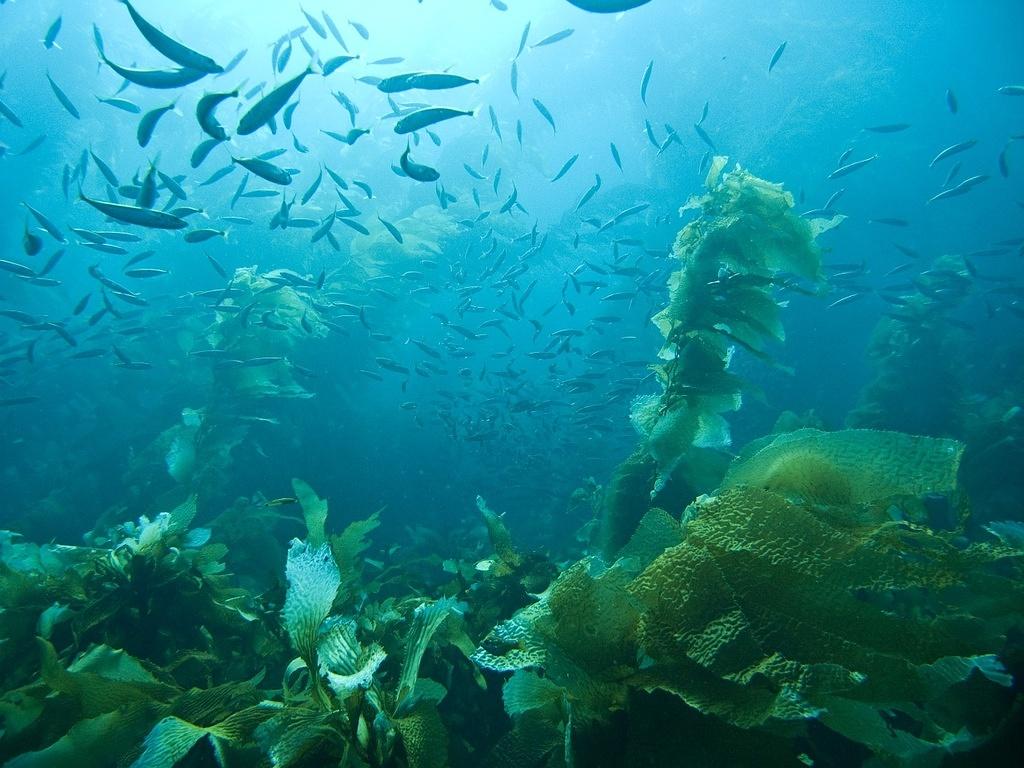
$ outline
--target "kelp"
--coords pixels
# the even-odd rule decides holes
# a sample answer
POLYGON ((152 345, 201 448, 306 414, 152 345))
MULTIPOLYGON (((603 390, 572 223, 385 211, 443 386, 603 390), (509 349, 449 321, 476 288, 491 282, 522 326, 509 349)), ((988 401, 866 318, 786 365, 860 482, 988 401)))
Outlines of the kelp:
POLYGON ((652 319, 666 340, 654 369, 662 389, 660 395, 640 396, 632 403, 631 418, 658 470, 653 493, 660 493, 678 465, 702 450, 722 449, 731 443, 730 429, 723 414, 740 409, 745 383, 729 370, 731 358, 737 346, 770 363, 768 345, 784 340, 777 293, 795 280, 821 282, 820 249, 814 238, 839 224, 843 217, 807 220, 795 214, 792 194, 739 168, 724 173, 727 158, 715 157, 708 175, 706 194, 691 199, 682 210, 699 209, 702 214, 679 232, 672 255, 683 264, 669 279, 670 303, 652 319))
MULTIPOLYGON (((571 705, 577 723, 608 718, 638 694, 670 693, 694 710, 747 734, 763 728, 785 737, 796 724, 816 722, 890 761, 903 761, 976 745, 987 734, 973 731, 954 705, 961 684, 984 682, 976 695, 993 697, 1012 680, 997 656, 1010 627, 1021 620, 1020 551, 996 544, 964 544, 955 533, 942 533, 909 522, 896 510, 923 494, 952 492, 962 446, 952 441, 860 430, 835 433, 804 430, 756 442, 736 459, 721 489, 690 504, 681 524, 662 510, 648 512, 612 567, 592 557, 569 567, 536 602, 493 629, 473 657, 484 669, 516 673, 507 687, 509 714, 544 713, 549 731, 566 728, 565 714, 554 709, 555 686, 571 705), (543 684, 526 675, 542 674, 543 684)), ((501 751, 521 744, 518 736, 496 746, 495 765, 507 762, 501 751)))
POLYGON ((970 273, 971 268, 962 257, 947 255, 935 259, 931 267, 915 279, 916 292, 896 299, 899 303, 881 318, 875 328, 868 349, 868 357, 874 368, 874 376, 861 393, 857 407, 847 416, 849 426, 896 430, 939 437, 964 437, 967 384, 963 360, 967 358, 967 334, 961 323, 951 316, 964 302, 975 282, 970 273))

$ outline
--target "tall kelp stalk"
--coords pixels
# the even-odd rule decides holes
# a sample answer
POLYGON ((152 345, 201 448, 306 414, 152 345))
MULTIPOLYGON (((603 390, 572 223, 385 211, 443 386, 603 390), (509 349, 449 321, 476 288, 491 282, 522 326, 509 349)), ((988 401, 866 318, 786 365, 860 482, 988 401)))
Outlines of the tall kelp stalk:
POLYGON ((669 278, 670 302, 652 319, 666 340, 654 369, 662 386, 661 394, 638 397, 632 405, 631 420, 643 439, 640 448, 619 471, 604 511, 602 539, 606 553, 611 545, 622 543, 647 507, 637 490, 657 497, 675 473, 697 490, 716 484, 714 451, 731 445, 730 427, 724 415, 740 408, 746 384, 729 367, 737 346, 775 366, 767 346, 784 340, 779 293, 804 281, 814 287, 822 282, 820 249, 814 238, 838 225, 844 218, 804 219, 793 212, 794 198, 779 185, 765 181, 738 167, 726 173, 727 157, 715 157, 706 180, 706 194, 691 198, 681 210, 700 210, 700 216, 680 231, 672 253, 682 264, 669 278))

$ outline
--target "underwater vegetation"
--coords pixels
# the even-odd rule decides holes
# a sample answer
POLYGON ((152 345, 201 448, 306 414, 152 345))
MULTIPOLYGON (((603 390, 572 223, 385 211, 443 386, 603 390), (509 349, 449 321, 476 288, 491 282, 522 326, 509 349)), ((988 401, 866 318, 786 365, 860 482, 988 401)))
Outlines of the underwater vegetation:
MULTIPOLYGON (((502 516, 478 496, 476 530, 452 530, 454 556, 445 558, 421 542, 382 550, 372 542, 380 513, 343 526, 310 484, 295 478, 291 497, 242 499, 196 526, 202 495, 184 493, 207 462, 217 470, 241 437, 223 423, 227 402, 305 396, 285 357, 299 343, 315 343, 319 319, 305 297, 284 284, 264 310, 295 331, 275 335, 272 349, 259 338, 268 328, 218 322, 204 331, 207 342, 246 359, 273 351, 268 365, 214 367, 206 402, 155 442, 173 480, 137 519, 98 525, 83 545, 35 544, 10 531, 0 537, 0 752, 8 768, 208 765, 397 767, 647 765, 699 765, 831 765, 837 753, 883 765, 937 765, 947 756, 983 748, 1014 716, 1024 602, 1024 535, 1016 522, 994 523, 969 535, 970 506, 958 480, 965 444, 956 438, 878 429, 787 429, 755 440, 730 457, 728 414, 739 409, 748 386, 729 369, 734 346, 772 365, 768 343, 783 341, 781 293, 821 281, 817 236, 840 221, 796 217, 790 193, 716 157, 703 195, 689 203, 701 212, 676 239, 669 305, 653 319, 667 342, 654 366, 662 392, 634 402, 633 420, 642 439, 606 487, 581 487, 576 502, 592 508, 592 526, 573 556, 559 562, 520 547, 502 516), (270 532, 277 524, 294 535, 284 552, 270 532)), ((232 305, 244 308, 272 279, 241 268, 232 305)))

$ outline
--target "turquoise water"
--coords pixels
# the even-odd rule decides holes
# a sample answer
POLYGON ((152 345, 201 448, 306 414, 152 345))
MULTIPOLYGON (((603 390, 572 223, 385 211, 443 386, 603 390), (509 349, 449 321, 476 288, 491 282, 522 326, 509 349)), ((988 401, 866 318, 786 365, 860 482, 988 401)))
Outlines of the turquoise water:
MULTIPOLYGON (((719 489, 727 463, 750 441, 797 428, 885 430, 957 442, 957 487, 919 487, 895 519, 914 521, 958 551, 981 545, 1009 591, 1002 611, 957 601, 986 593, 980 576, 944 602, 983 624, 996 640, 962 658, 990 655, 1003 674, 992 702, 901 730, 899 702, 878 705, 894 733, 914 732, 929 748, 889 752, 816 710, 744 725, 684 694, 630 679, 627 698, 592 706, 556 673, 562 744, 519 759, 495 747, 507 732, 532 740, 501 687, 508 674, 435 639, 423 668, 449 691, 440 707, 448 748, 424 759, 396 724, 432 695, 383 706, 339 696, 325 705, 307 673, 302 706, 352 720, 289 761, 264 748, 273 738, 201 736, 181 764, 411 765, 662 765, 670 743, 650 713, 677 706, 686 729, 733 727, 677 764, 759 764, 735 744, 769 731, 771 761, 855 766, 877 760, 998 764, 1013 753, 1011 707, 1019 701, 1018 547, 1022 497, 1021 322, 1024 317, 1024 77, 1018 39, 1024 16, 1018 3, 647 3, 622 13, 589 13, 560 0, 383 0, 377 3, 155 3, 83 2, 0 2, 0 211, 5 211, 0 279, 0 392, 5 580, 0 653, 6 655, 0 753, 14 765, 64 765, 56 751, 21 759, 58 742, 74 723, 117 712, 107 754, 94 757, 91 743, 66 741, 100 766, 140 761, 143 740, 173 697, 142 694, 96 708, 44 670, 36 634, 51 644, 63 670, 92 650, 129 653, 163 685, 203 689, 264 675, 241 699, 287 702, 282 675, 297 647, 287 627, 289 540, 316 540, 298 477, 329 503, 328 534, 379 513, 351 560, 334 608, 389 653, 375 680, 391 691, 417 603, 451 597, 469 651, 583 557, 629 558, 608 546, 614 478, 634 449, 650 463, 631 496, 633 529, 649 506, 680 519, 691 500, 719 489), (676 340, 717 334, 743 395, 664 449, 640 422, 636 403, 717 393, 713 381, 676 390, 661 365, 677 354, 650 318, 667 306, 681 265, 672 245, 687 223, 703 236, 724 223, 720 201, 679 209, 736 165, 788 191, 788 222, 835 225, 815 238, 816 275, 800 275, 790 264, 744 267, 731 240, 704 252, 707 289, 679 293, 676 340), (752 279, 779 310, 779 329, 703 324, 685 312, 730 279, 752 279), (193 536, 147 555, 142 530, 194 496, 193 536), (212 591, 243 588, 246 614, 217 624, 191 603, 212 591), (208 544, 223 544, 223 571, 176 558, 208 544), (125 79, 114 67, 156 71, 129 78, 180 78, 179 87, 153 88, 125 79), (97 609, 109 583, 131 584, 132 600, 97 609), (502 557, 498 527, 512 540, 517 557, 502 557), (206 94, 223 94, 201 127, 206 94)), ((976 670, 957 679, 960 706, 993 679, 976 670)), ((650 648, 642 640, 628 666, 639 675, 650 648)), ((915 619, 939 609, 911 595, 915 619)))

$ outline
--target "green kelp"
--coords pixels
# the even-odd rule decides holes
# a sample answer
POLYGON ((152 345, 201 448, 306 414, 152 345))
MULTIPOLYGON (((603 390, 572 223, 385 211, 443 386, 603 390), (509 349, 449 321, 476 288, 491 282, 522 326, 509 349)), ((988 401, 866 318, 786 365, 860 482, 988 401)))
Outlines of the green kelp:
POLYGON ((270 660, 280 655, 280 645, 262 620, 260 604, 252 595, 234 585, 222 562, 226 547, 211 540, 209 529, 191 527, 197 508, 195 496, 166 512, 116 526, 84 547, 49 545, 41 548, 13 539, 4 539, 0 609, 3 654, 17 654, 3 665, 20 677, 6 679, 0 705, 0 753, 11 766, 102 766, 127 763, 142 750, 143 736, 161 718, 175 716, 206 727, 218 724, 225 716, 259 704, 256 688, 262 673, 253 667, 254 659, 270 660))
POLYGON ((917 290, 909 296, 893 297, 898 302, 876 325, 867 354, 875 367, 875 375, 862 392, 858 405, 848 418, 849 426, 899 430, 922 435, 964 437, 966 374, 962 361, 966 360, 968 334, 952 315, 971 292, 974 280, 963 257, 946 255, 936 259, 931 268, 915 278, 917 290))
POLYGON ((312 288, 316 282, 282 269, 260 275, 255 268, 240 268, 235 271, 231 285, 234 294, 222 302, 233 310, 220 312, 205 336, 211 348, 225 350, 226 357, 213 364, 214 395, 224 398, 303 398, 312 396, 298 383, 289 357, 300 341, 309 337, 324 337, 327 332, 307 294, 300 290, 312 288))
POLYGON ((821 282, 820 249, 814 238, 841 223, 843 217, 806 220, 793 212, 794 198, 780 186, 764 181, 739 167, 724 173, 727 157, 714 157, 707 179, 707 193, 688 202, 682 210, 699 209, 702 215, 680 231, 672 254, 683 264, 669 279, 670 303, 652 319, 666 340, 655 370, 664 391, 659 395, 638 397, 633 403, 631 417, 658 469, 654 492, 660 492, 677 466, 703 449, 719 449, 730 445, 730 428, 723 415, 740 407, 745 383, 729 370, 733 350, 739 346, 763 360, 771 361, 765 347, 784 338, 777 292, 798 280, 821 282))
POLYGON ((974 703, 995 701, 1012 679, 997 657, 1009 629, 1022 620, 1021 554, 1000 544, 964 544, 961 531, 944 533, 908 522, 900 510, 924 494, 952 492, 962 447, 952 441, 862 430, 828 433, 807 429, 759 441, 735 460, 721 489, 690 504, 681 523, 663 510, 650 509, 612 567, 590 557, 567 569, 538 600, 492 630, 473 657, 485 669, 516 673, 505 691, 514 731, 496 747, 495 765, 509 764, 505 750, 521 749, 523 740, 548 747, 525 764, 540 765, 557 749, 557 735, 617 716, 628 718, 635 696, 670 693, 701 714, 735 730, 735 738, 792 737, 811 720, 867 748, 887 763, 935 757, 950 749, 968 749, 989 735, 974 728, 961 696, 961 684, 970 684, 974 703))

